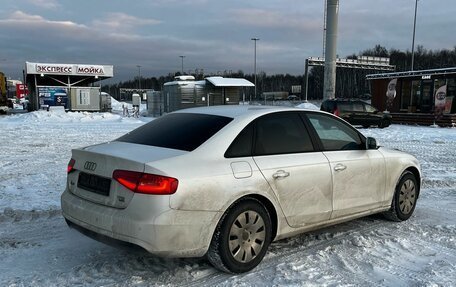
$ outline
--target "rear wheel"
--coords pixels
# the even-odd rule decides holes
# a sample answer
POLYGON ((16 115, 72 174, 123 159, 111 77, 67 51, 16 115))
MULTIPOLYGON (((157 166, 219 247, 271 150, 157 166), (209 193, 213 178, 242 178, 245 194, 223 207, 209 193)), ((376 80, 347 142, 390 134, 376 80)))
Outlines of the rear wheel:
POLYGON ((270 216, 265 207, 256 199, 250 198, 241 200, 227 210, 218 225, 214 233, 211 244, 208 251, 207 257, 211 264, 218 269, 226 272, 237 273, 247 272, 257 266, 263 258, 271 241, 272 227, 270 216))
POLYGON ((419 192, 419 188, 416 177, 410 172, 406 170, 402 175, 400 180, 396 188, 391 207, 391 209, 384 214, 388 219, 395 221, 402 221, 406 220, 411 217, 414 211, 419 192))

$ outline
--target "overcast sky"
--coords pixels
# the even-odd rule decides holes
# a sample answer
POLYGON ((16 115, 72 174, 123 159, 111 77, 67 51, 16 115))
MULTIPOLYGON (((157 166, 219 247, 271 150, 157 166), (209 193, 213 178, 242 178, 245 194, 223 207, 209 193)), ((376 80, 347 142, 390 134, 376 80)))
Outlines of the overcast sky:
MULTIPOLYGON (((2 0, 0 7, 0 71, 15 79, 21 78, 25 61, 49 63, 100 64, 114 65, 114 82, 131 78, 138 74, 137 65, 141 65, 141 74, 146 77, 163 75, 181 70, 181 55, 185 55, 184 70, 204 69, 205 73, 229 70, 253 73, 254 44, 251 37, 261 38, 257 43, 257 70, 269 74, 280 73, 303 74, 305 57, 322 56, 322 40, 324 0, 152 0, 77 0, 2 0)), ((340 0, 337 53, 341 58, 380 44, 388 48, 411 50, 415 0, 340 0)), ((429 49, 453 49, 456 44, 456 0, 419 0, 418 5, 416 44, 429 49)))

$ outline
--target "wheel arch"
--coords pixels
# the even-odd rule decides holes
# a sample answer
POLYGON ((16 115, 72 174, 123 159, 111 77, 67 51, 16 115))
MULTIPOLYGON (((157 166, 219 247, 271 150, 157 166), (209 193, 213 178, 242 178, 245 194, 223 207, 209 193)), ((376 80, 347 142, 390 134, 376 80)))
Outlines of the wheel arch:
POLYGON ((383 215, 389 220, 398 222, 403 221, 409 219, 413 212, 416 206, 417 201, 420 193, 421 180, 420 176, 420 172, 418 168, 414 166, 409 166, 402 172, 396 184, 395 193, 394 191, 391 204, 391 208, 387 211, 383 212, 383 215), (417 185, 416 192, 416 198, 411 210, 410 210, 405 215, 400 209, 398 204, 398 200, 400 200, 399 195, 399 190, 401 189, 400 185, 402 181, 405 176, 413 176, 415 180, 417 185))
POLYGON ((266 209, 269 213, 271 218, 272 228, 272 233, 271 240, 273 241, 275 238, 277 234, 278 226, 278 217, 277 212, 272 202, 267 198, 261 195, 257 194, 250 194, 252 195, 247 195, 242 198, 247 197, 253 198, 261 202, 266 209))
MULTIPOLYGON (((260 263, 267 251, 268 246, 276 237, 278 220, 276 210, 272 202, 267 197, 257 194, 245 194, 232 202, 222 215, 214 231, 210 245, 205 255, 209 262, 216 268, 222 271, 230 273, 240 273, 249 271, 254 268, 260 263), (255 209, 262 206, 260 213, 268 213, 270 218, 271 230, 271 237, 269 242, 266 240, 259 251, 258 255, 246 262, 240 262, 236 260, 228 249, 230 243, 225 240, 227 237, 230 238, 230 234, 226 233, 231 231, 224 226, 224 222, 228 217, 230 224, 234 224, 235 218, 230 217, 230 213, 234 210, 240 211, 237 207, 245 208, 246 204, 253 207, 258 205, 255 209)), ((241 213, 235 213, 235 216, 240 216, 241 213)))
MULTIPOLYGON (((274 205, 271 201, 271 200, 264 196, 259 194, 246 194, 233 201, 225 211, 225 213, 238 203, 243 200, 254 199, 260 202, 266 209, 270 215, 271 219, 272 229, 271 240, 273 241, 275 238, 277 234, 278 228, 278 216, 277 211, 274 205)), ((223 216, 219 219, 222 220, 224 216, 223 216)))
POLYGON ((417 181, 418 187, 418 198, 420 193, 421 187, 421 176, 419 171, 416 167, 412 166, 411 166, 407 168, 406 168, 404 172, 408 171, 412 173, 415 177, 417 181))

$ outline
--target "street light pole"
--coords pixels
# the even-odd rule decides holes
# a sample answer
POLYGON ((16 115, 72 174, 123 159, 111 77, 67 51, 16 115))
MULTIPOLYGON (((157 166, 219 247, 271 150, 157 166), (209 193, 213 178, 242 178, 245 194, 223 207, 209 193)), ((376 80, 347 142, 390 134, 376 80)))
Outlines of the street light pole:
POLYGON ((138 88, 140 91, 141 87, 141 65, 137 65, 138 71, 138 88))
POLYGON ((178 56, 181 58, 181 75, 184 75, 184 60, 185 56, 183 55, 178 56))
MULTIPOLYGON (((261 40, 258 38, 252 38, 250 39, 254 41, 254 86, 255 84, 254 91, 254 95, 255 99, 257 95, 257 80, 256 63, 256 44, 258 40, 261 40)), ((251 96, 250 98, 250 103, 251 101, 251 96)))
POLYGON ((418 0, 416 0, 415 7, 414 22, 413 31, 412 48, 412 52, 411 67, 411 71, 415 70, 414 69, 414 52, 415 36, 416 24, 417 6, 418 0))

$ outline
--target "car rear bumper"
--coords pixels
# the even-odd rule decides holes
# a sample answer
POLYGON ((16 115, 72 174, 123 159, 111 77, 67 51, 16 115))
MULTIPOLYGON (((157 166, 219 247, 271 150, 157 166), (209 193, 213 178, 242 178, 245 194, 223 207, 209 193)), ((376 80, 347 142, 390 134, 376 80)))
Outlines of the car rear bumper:
POLYGON ((126 209, 114 208, 97 204, 78 197, 66 190, 61 197, 62 213, 66 220, 84 229, 113 239, 135 244, 158 256, 169 257, 199 257, 204 255, 207 251, 216 225, 221 215, 219 212, 197 211, 183 211, 170 209, 166 196, 155 196, 136 194, 126 209))

